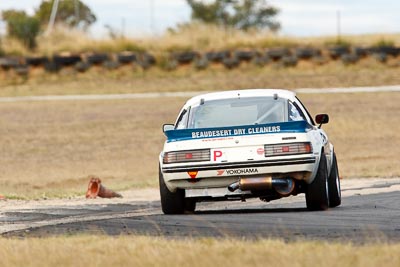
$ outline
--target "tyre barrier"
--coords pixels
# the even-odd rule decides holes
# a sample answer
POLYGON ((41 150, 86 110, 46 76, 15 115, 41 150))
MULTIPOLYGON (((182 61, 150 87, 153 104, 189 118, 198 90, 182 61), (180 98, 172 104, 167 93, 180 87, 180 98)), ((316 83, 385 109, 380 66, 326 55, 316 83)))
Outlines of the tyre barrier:
POLYGON ((350 52, 350 48, 347 46, 335 46, 328 48, 328 51, 331 58, 335 60, 340 58, 341 56, 345 54, 349 54, 350 52))
POLYGON ((6 57, 4 58, 0 58, 0 68, 3 70, 7 71, 13 68, 14 68, 20 64, 20 60, 18 58, 12 57, 6 57))
POLYGON ((209 65, 209 62, 207 58, 203 56, 204 57, 196 58, 194 61, 194 68, 198 70, 202 70, 206 69, 209 65))
POLYGON ((396 57, 397 56, 400 54, 400 48, 399 48, 392 46, 385 45, 383 46, 373 47, 371 48, 371 52, 375 54, 384 54, 396 57))
POLYGON ((108 60, 104 62, 102 66, 106 69, 109 70, 114 70, 118 69, 121 65, 118 61, 110 60, 108 60))
POLYGON ((42 56, 34 56, 32 57, 25 57, 25 63, 30 66, 35 67, 44 66, 45 63, 49 61, 50 60, 46 57, 42 56))
POLYGON ((252 61, 253 64, 258 67, 263 67, 272 61, 271 60, 268 55, 257 54, 252 61))
POLYGON ((79 55, 54 55, 53 58, 53 62, 55 62, 55 64, 62 66, 72 66, 76 64, 77 62, 81 61, 81 56, 79 55))
POLYGON ((321 54, 321 50, 309 47, 303 47, 295 49, 295 55, 298 59, 307 60, 308 60, 316 56, 320 56, 321 54))
POLYGON ((356 64, 358 62, 359 58, 359 56, 353 53, 348 53, 350 54, 344 54, 341 56, 341 60, 344 65, 349 65, 356 64))
POLYGON ((152 66, 156 64, 157 62, 156 63, 156 58, 152 55, 147 53, 143 53, 145 54, 142 54, 142 60, 145 61, 152 66))
POLYGON ((156 59, 153 55, 146 53, 139 55, 138 60, 136 63, 144 70, 148 70, 148 69, 156 64, 156 59))
POLYGON ((224 65, 226 69, 233 69, 239 67, 240 63, 240 60, 238 58, 234 57, 229 57, 231 58, 224 58, 223 62, 223 66, 224 65))
POLYGON ((354 47, 353 49, 353 53, 359 57, 360 58, 364 58, 371 54, 371 50, 369 48, 361 47, 354 47))
MULTIPOLYGON (((212 64, 221 64, 228 70, 238 68, 242 62, 246 62, 258 67, 263 67, 272 63, 273 68, 296 67, 299 61, 309 61, 317 66, 325 64, 331 60, 338 60, 345 65, 357 64, 362 58, 371 57, 381 63, 387 63, 389 57, 395 58, 400 56, 400 47, 385 45, 372 47, 365 47, 357 46, 353 47, 345 46, 332 46, 323 50, 318 48, 310 47, 301 47, 293 48, 277 47, 265 50, 247 49, 212 51, 201 53, 196 51, 172 52, 168 59, 164 59, 164 62, 158 62, 153 55, 146 52, 142 53, 137 53, 129 51, 125 51, 114 54, 93 52, 81 54, 64 53, 53 55, 52 57, 40 56, 29 56, 25 57, 7 56, 0 57, 0 71, 7 71, 11 69, 15 69, 15 73, 26 78, 31 68, 43 67, 46 72, 51 73, 56 73, 65 67, 71 67, 80 73, 84 73, 94 66, 100 66, 108 70, 114 70, 125 64, 133 64, 147 70, 157 63, 163 69, 167 71, 172 71, 178 68, 180 65, 191 64, 194 69, 199 70, 203 70, 207 68, 212 64)), ((392 66, 400 66, 399 64, 392 63, 392 66)))
POLYGON ((188 51, 186 52, 182 52, 174 53, 172 54, 172 58, 177 61, 177 63, 181 65, 188 64, 192 63, 195 59, 199 57, 199 54, 196 52, 192 51, 188 51))
POLYGON ((49 73, 57 73, 61 70, 62 66, 53 61, 49 61, 45 63, 44 66, 45 71, 49 73))
POLYGON ((255 56, 256 56, 256 52, 254 51, 248 51, 238 50, 240 51, 235 51, 233 55, 236 58, 240 61, 243 61, 248 62, 252 61, 255 56))
POLYGON ((89 70, 91 66, 91 64, 85 61, 79 61, 81 62, 77 62, 74 67, 75 70, 80 73, 83 73, 89 70))
POLYGON ((92 65, 102 65, 105 61, 109 60, 109 58, 108 54, 104 53, 93 53, 86 55, 86 62, 92 65))
POLYGON ((291 51, 287 48, 273 48, 269 50, 267 50, 266 55, 274 61, 277 61, 286 56, 290 56, 291 55, 291 51))
POLYGON ((222 51, 218 52, 207 52, 206 54, 206 58, 211 62, 217 63, 221 63, 223 62, 225 58, 229 58, 230 56, 230 51, 222 51))
POLYGON ((374 53, 373 56, 378 62, 382 63, 386 63, 388 58, 387 55, 387 54, 381 52, 379 53, 374 53))
POLYGON ((282 57, 282 65, 285 67, 295 67, 298 63, 298 58, 294 56, 286 56, 282 57))
POLYGON ((117 56, 117 60, 120 64, 124 65, 126 64, 130 64, 137 61, 137 57, 135 53, 128 51, 123 51, 125 52, 118 53, 117 56))

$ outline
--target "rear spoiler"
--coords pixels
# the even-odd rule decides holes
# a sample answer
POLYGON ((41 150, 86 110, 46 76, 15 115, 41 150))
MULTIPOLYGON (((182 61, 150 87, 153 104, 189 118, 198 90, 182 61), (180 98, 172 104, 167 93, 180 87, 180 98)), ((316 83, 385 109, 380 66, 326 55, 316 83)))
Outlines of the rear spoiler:
POLYGON ((309 131, 314 127, 306 121, 302 120, 303 121, 286 122, 265 124, 251 125, 240 126, 224 127, 207 128, 185 129, 169 130, 164 132, 167 138, 167 142, 171 142, 189 140, 205 139, 212 138, 227 138, 237 136, 252 135, 265 134, 288 133, 300 133, 309 131))

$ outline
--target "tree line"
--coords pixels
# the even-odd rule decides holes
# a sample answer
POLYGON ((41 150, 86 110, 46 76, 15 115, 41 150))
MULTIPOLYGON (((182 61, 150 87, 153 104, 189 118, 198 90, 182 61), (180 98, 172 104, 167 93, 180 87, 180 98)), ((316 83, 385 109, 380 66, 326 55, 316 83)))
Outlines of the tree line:
MULTIPOLYGON (((261 30, 266 29, 276 31, 280 28, 280 24, 274 19, 280 10, 270 5, 264 0, 215 0, 211 1, 193 0, 185 0, 191 9, 191 17, 192 21, 198 21, 203 23, 216 25, 227 28, 234 28, 246 31, 253 29, 261 30)), ((37 45, 36 38, 48 25, 52 10, 55 0, 42 0, 41 4, 36 8, 33 15, 29 15, 24 11, 11 9, 2 11, 1 13, 2 19, 7 23, 7 35, 15 38, 19 40, 29 49, 34 49, 37 45)), ((85 30, 97 20, 96 16, 88 6, 79 0, 60 0, 55 18, 55 22, 73 28, 80 28, 85 30)))
MULTIPOLYGON (((34 11, 34 15, 28 15, 24 10, 5 10, 1 12, 2 19, 7 23, 7 35, 15 38, 21 41, 27 48, 32 49, 36 48, 36 38, 40 32, 45 29, 49 21, 54 3, 55 0, 48 1, 43 0, 39 6, 34 11)), ((71 27, 77 27, 85 29, 87 28, 96 21, 96 17, 89 7, 81 1, 69 0, 61 0, 58 5, 57 14, 55 18, 55 22, 71 27)))

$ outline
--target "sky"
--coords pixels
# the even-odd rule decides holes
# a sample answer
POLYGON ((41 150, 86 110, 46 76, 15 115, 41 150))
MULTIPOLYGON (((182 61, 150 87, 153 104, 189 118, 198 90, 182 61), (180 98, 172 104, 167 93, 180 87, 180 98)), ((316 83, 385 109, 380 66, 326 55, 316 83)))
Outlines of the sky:
MULTIPOLYGON (((342 34, 389 33, 400 33, 400 17, 397 13, 400 9, 400 1, 396 0, 281 0, 270 0, 267 2, 281 9, 277 19, 282 25, 280 34, 286 36, 306 36, 335 35, 337 31, 337 14, 340 13, 340 30, 342 34)), ((173 27, 178 23, 190 21, 190 11, 185 0, 81 0, 92 9, 98 20, 91 28, 91 36, 101 38, 107 36, 107 29, 103 26, 108 25, 127 36, 136 37, 146 35, 156 35, 161 34, 169 27, 173 27)), ((22 9, 32 14, 35 8, 39 6, 42 0, 0 0, 0 10, 11 9, 22 9)), ((0 23, 0 32, 5 33, 5 24, 0 23)))

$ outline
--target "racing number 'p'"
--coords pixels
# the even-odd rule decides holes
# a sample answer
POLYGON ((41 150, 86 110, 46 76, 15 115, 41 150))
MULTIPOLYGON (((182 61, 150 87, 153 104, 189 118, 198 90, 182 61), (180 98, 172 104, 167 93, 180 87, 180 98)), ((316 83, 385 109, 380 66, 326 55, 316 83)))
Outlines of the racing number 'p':
POLYGON ((222 153, 223 155, 222 151, 218 150, 214 150, 213 157, 213 161, 217 161, 217 158, 222 157, 222 153))

